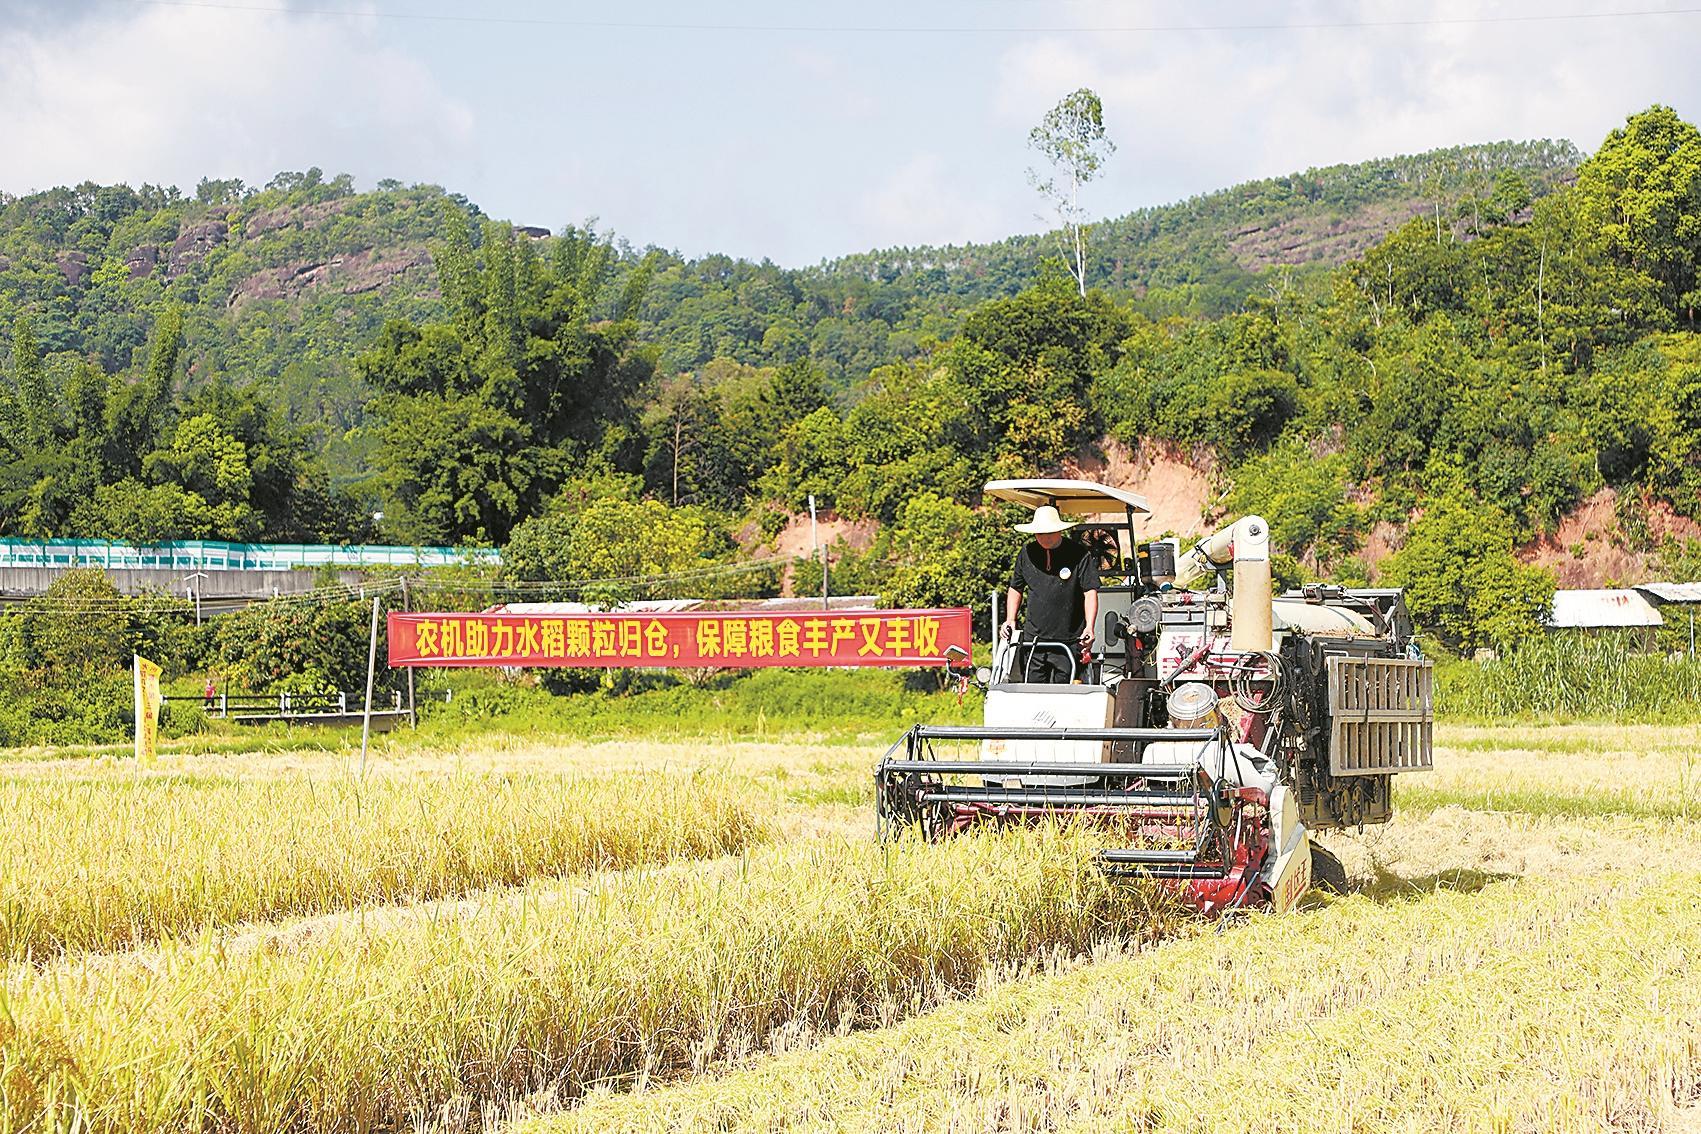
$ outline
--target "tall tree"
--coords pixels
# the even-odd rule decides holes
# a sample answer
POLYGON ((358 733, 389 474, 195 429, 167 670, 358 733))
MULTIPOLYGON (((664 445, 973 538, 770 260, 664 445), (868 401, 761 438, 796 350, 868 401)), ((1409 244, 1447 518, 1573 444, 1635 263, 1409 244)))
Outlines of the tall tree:
POLYGON ((1446 647, 1468 653, 1484 646, 1503 650, 1538 632, 1549 616, 1555 584, 1553 576, 1543 569, 1519 563, 1514 552, 1513 525, 1500 510, 1477 499, 1461 486, 1455 485, 1423 502, 1423 512, 1411 525, 1405 546, 1383 563, 1386 580, 1405 589, 1405 598, 1417 624, 1437 636, 1446 647))
POLYGON ((1062 99, 1029 134, 1029 146, 1044 157, 1053 170, 1049 177, 1030 167, 1029 178, 1036 189, 1053 205, 1072 248, 1071 270, 1083 298, 1086 293, 1086 214, 1079 202, 1080 189, 1096 176, 1105 160, 1115 151, 1115 145, 1106 135, 1101 98, 1089 88, 1081 88, 1062 99))
POLYGON ((119 388, 109 399, 107 407, 108 423, 104 458, 108 467, 123 476, 139 474, 143 456, 153 450, 164 432, 172 407, 172 392, 182 351, 184 332, 182 310, 171 305, 158 317, 151 340, 146 368, 139 381, 119 388))
MULTIPOLYGON (((638 425, 634 393, 651 372, 647 355, 623 353, 629 328, 591 323, 582 295, 583 265, 571 257, 539 256, 506 226, 486 225, 477 257, 456 269, 466 307, 445 320, 421 324, 392 320, 356 364, 377 395, 371 407, 379 422, 374 485, 387 494, 386 528, 397 537, 431 543, 477 538, 501 542, 516 523, 533 514, 569 470, 600 462, 635 466, 643 454, 624 452, 638 425)), ((451 261, 462 253, 446 246, 451 261)))
POLYGON ((1587 219, 1622 263, 1655 279, 1667 308, 1694 326, 1696 306, 1701 306, 1701 131, 1667 107, 1657 105, 1630 118, 1625 126, 1610 133, 1597 153, 1579 168, 1576 188, 1587 219))
POLYGON ((51 438, 54 409, 49 396, 43 361, 28 316, 20 316, 14 327, 12 350, 12 378, 15 389, 23 437, 31 446, 40 446, 51 438))

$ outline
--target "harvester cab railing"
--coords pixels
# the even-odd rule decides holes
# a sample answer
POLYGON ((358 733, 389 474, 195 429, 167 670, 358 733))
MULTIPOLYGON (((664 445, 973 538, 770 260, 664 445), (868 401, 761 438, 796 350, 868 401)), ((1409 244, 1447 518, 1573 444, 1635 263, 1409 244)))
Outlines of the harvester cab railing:
POLYGON ((1021 665, 1020 678, 1021 683, 1033 683, 1033 666, 1036 655, 1043 657, 1059 655, 1068 661, 1068 682, 1072 683, 1079 677, 1085 676, 1091 679, 1096 675, 1090 669, 1084 676, 1080 666, 1078 646, 1058 640, 1029 639, 1024 636, 1009 640, 1000 639, 995 643, 994 656, 990 679, 992 683, 1002 684, 1011 682, 1018 661, 1021 665))

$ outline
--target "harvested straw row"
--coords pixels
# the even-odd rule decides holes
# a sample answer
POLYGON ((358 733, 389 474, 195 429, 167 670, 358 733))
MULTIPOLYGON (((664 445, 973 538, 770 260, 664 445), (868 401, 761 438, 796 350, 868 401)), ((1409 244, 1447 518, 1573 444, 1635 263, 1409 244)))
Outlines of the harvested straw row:
POLYGON ((1165 908, 1150 890, 1110 883, 1088 864, 1083 841, 1066 833, 1035 831, 935 847, 886 848, 834 839, 763 848, 741 861, 600 878, 586 889, 530 887, 522 910, 510 902, 464 918, 413 924, 372 936, 350 925, 297 949, 236 955, 213 942, 155 950, 144 965, 85 959, 43 969, 13 965, 0 1018, 0 1123, 8 1128, 243 1131, 392 1129, 458 1108, 474 1124, 480 1107, 539 1092, 571 1098, 593 1084, 677 1072, 765 1043, 928 1006, 1003 967, 1156 930, 1165 908))
POLYGON ((834 1040, 730 1074, 644 1094, 595 1095, 576 1111, 519 1127, 513 1134, 568 1134, 575 1131, 1122 1129, 1153 1131, 1367 1130, 1548 1131, 1655 1128, 1701 1079, 1701 988, 1692 977, 1701 949, 1701 875, 1620 876, 1555 883, 1497 883, 1476 894, 1443 892, 1381 903, 1359 896, 1312 915, 1258 918, 1224 933, 1173 943, 1141 956, 1002 987, 997 997, 955 1005, 887 1029, 834 1040))
POLYGON ((364 905, 439 898, 536 877, 738 851, 764 836, 746 785, 730 776, 657 774, 586 778, 545 775, 461 774, 452 776, 316 782, 302 776, 259 780, 175 777, 80 779, 24 778, 0 781, 0 827, 15 834, 0 843, 0 957, 40 961, 70 951, 114 949, 246 920, 328 912, 364 905))

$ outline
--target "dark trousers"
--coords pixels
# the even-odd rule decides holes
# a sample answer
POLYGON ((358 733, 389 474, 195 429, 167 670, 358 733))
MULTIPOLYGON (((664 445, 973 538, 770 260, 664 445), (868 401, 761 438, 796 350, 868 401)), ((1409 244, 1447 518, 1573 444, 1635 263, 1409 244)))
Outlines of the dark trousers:
MULTIPOLYGON (((1015 668, 1011 676, 1013 680, 1031 683, 1067 684, 1071 679, 1071 661, 1062 650, 1052 647, 1034 648, 1024 644, 1018 647, 1015 668)), ((1076 675, 1080 675, 1080 665, 1077 657, 1075 668, 1076 675)))

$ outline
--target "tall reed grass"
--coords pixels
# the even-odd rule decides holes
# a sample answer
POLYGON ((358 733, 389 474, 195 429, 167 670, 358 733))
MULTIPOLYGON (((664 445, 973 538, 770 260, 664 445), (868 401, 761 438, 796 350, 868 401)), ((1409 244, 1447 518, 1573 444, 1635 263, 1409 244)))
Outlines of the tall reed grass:
POLYGON ((1632 637, 1611 634, 1593 637, 1570 634, 1555 634, 1528 640, 1497 660, 1444 665, 1438 672, 1437 711, 1441 716, 1485 720, 1524 717, 1676 722, 1701 720, 1701 658, 1642 652, 1632 637))
POLYGON ((1066 832, 1035 831, 965 839, 940 847, 823 841, 760 849, 743 861, 607 876, 586 888, 533 886, 521 902, 498 902, 476 916, 413 923, 374 935, 349 925, 295 949, 234 953, 211 941, 154 950, 143 964, 87 958, 44 969, 14 965, 5 982, 0 1025, 0 1088, 6 1128, 106 1131, 348 1131, 394 1129, 456 1107, 475 1124, 481 1107, 542 1090, 570 1098, 594 1084, 678 1072, 787 1034, 835 1029, 920 1007, 967 988, 999 966, 1156 932, 1166 908, 1150 889, 1112 883, 1091 867, 1083 839, 1066 832))
POLYGON ((1133 957, 1002 987, 995 996, 947 1007, 921 1018, 752 1064, 749 1068, 651 1092, 595 1096, 577 1111, 517 1127, 514 1134, 672 1130, 765 1131, 1011 1130, 1268 1131, 1583 1131, 1659 1129, 1701 1078, 1701 987, 1692 972, 1701 948, 1701 875, 1637 877, 1622 873, 1567 882, 1499 883, 1475 893, 1445 891, 1379 901, 1356 896, 1317 914, 1265 917, 1133 957))
POLYGON ((243 920, 329 912, 364 904, 438 898, 535 877, 739 851, 764 837, 767 828, 747 783, 729 776, 646 773, 589 778, 538 773, 315 779, 300 775, 252 780, 187 776, 131 777, 117 773, 86 778, 17 777, 0 783, 0 957, 45 959, 69 950, 107 950, 243 920))

